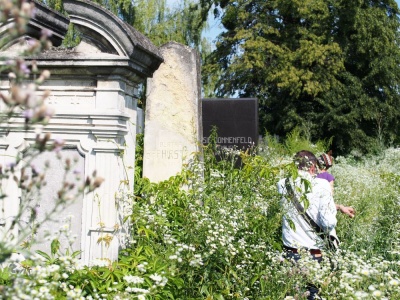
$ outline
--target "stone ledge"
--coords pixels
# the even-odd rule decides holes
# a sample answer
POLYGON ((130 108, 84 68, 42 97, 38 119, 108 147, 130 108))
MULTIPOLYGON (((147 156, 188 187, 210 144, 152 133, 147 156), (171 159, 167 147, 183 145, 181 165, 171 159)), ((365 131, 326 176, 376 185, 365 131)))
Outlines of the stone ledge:
POLYGON ((54 46, 60 46, 64 37, 67 32, 70 21, 67 17, 64 16, 60 13, 50 8, 45 6, 37 0, 31 0, 35 5, 35 13, 33 18, 29 22, 27 30, 28 35, 40 39, 42 29, 51 30, 52 34, 49 38, 54 46))

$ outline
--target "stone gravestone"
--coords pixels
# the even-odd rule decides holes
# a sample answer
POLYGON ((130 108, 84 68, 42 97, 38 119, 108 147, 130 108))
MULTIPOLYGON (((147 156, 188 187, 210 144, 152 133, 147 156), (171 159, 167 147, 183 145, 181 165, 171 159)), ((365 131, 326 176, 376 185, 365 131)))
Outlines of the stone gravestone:
POLYGON ((203 121, 203 144, 208 144, 211 131, 214 126, 217 128, 217 134, 218 136, 216 142, 219 146, 226 148, 233 148, 244 151, 257 145, 259 133, 258 130, 258 100, 255 98, 240 98, 236 99, 202 99, 203 121))
POLYGON ((149 178, 153 183, 165 180, 181 171, 183 165, 188 162, 200 149, 202 137, 202 120, 200 93, 200 71, 199 56, 195 50, 171 41, 160 48, 164 61, 159 68, 148 81, 147 90, 145 120, 143 176, 149 178))

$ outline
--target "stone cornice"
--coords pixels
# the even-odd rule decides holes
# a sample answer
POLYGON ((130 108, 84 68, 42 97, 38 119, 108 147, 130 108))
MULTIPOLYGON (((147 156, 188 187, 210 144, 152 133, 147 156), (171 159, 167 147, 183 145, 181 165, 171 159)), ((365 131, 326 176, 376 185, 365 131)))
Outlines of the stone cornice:
POLYGON ((34 16, 30 20, 27 29, 27 35, 37 38, 40 38, 42 29, 50 30, 52 34, 49 38, 54 46, 60 46, 65 35, 67 33, 70 20, 58 12, 50 8, 45 6, 36 0, 29 1, 35 3, 35 12, 34 16))
MULTIPOLYGON (((50 122, 43 128, 43 132, 50 132, 54 134, 89 134, 112 137, 119 136, 125 136, 128 132, 128 127, 127 123, 129 119, 129 116, 120 112, 114 111, 116 112, 93 114, 82 113, 80 114, 75 112, 57 114, 51 118, 50 122)), ((8 124, 0 125, 0 133, 4 132, 8 132, 11 130, 14 132, 21 132, 34 133, 35 129, 26 130, 24 125, 25 121, 23 117, 16 116, 12 120, 12 124, 8 124)))
MULTIPOLYGON (((39 68, 50 68, 53 74, 74 74, 79 69, 80 74, 117 74, 125 76, 136 82, 140 82, 153 75, 163 61, 160 50, 146 37, 131 26, 124 22, 107 10, 92 1, 84 0, 64 0, 63 2, 68 18, 42 4, 36 0, 30 0, 35 3, 36 13, 30 21, 24 38, 30 37, 39 39, 44 28, 52 32, 50 39, 54 46, 60 46, 64 37, 68 30, 69 22, 73 23, 80 33, 82 41, 93 48, 88 50, 79 48, 71 49, 56 47, 25 59, 29 60, 36 60, 39 68), (95 48, 99 52, 92 52, 95 48)), ((19 51, 9 48, 20 40, 8 41, 2 48, 1 56, 10 59, 20 56, 19 51)), ((0 24, 0 39, 7 33, 5 29, 12 25, 13 20, 0 24)), ((5 64, 0 59, 0 65, 5 64)))
POLYGON ((121 20, 106 9, 91 1, 85 0, 64 0, 63 3, 71 21, 75 26, 83 35, 83 39, 87 39, 88 42, 95 45, 103 52, 128 57, 132 63, 147 69, 145 73, 149 77, 159 66, 163 60, 162 56, 158 48, 146 37, 131 26, 121 20))

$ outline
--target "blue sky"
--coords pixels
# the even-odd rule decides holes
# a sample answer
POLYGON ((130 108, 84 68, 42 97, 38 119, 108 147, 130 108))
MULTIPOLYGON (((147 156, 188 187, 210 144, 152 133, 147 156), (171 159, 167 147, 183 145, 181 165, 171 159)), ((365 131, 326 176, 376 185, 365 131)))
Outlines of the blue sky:
POLYGON ((209 29, 204 33, 205 37, 210 39, 213 43, 213 41, 218 34, 223 30, 223 27, 218 20, 215 20, 213 15, 212 12, 209 16, 209 29))

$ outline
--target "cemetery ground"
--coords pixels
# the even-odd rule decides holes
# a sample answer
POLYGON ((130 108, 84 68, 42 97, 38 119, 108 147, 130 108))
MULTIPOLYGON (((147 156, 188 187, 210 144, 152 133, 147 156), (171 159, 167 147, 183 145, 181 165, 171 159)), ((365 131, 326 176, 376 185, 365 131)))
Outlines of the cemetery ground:
MULTIPOLYGON (((280 231, 282 213, 276 188, 277 180, 290 171, 291 155, 297 147, 304 148, 305 144, 291 140, 283 144, 271 143, 256 154, 242 153, 243 168, 234 168, 233 152, 225 152, 224 160, 216 161, 212 148, 204 148, 204 160, 187 165, 181 173, 157 184, 141 179, 135 183, 135 192, 118 195, 131 204, 131 216, 127 219, 132 229, 128 247, 121 251, 117 261, 97 260, 89 266, 80 265, 77 254, 59 247, 56 237, 47 253, 20 256, 15 254, 4 264, 0 272, 1 294, 3 299, 230 299, 306 299, 306 282, 318 284, 322 299, 400 299, 399 257, 400 253, 399 175, 400 149, 389 148, 374 156, 358 156, 356 152, 346 157, 337 157, 331 172, 335 175, 335 202, 355 207, 358 215, 353 219, 338 216, 338 234, 342 242, 340 252, 327 253, 321 266, 312 262, 305 256, 296 267, 283 258, 280 231)), ((306 143, 308 149, 318 152, 324 151, 319 144, 306 143)), ((68 225, 59 232, 68 235, 68 225)))

